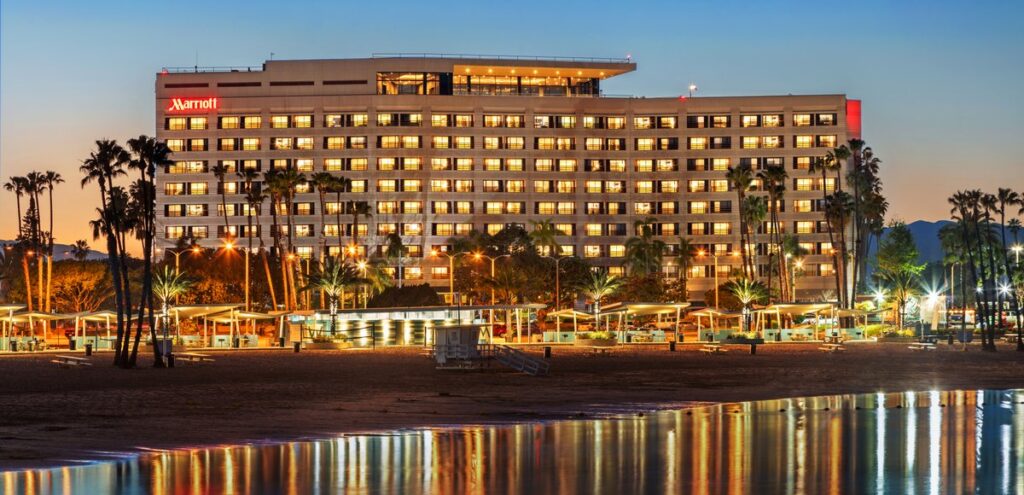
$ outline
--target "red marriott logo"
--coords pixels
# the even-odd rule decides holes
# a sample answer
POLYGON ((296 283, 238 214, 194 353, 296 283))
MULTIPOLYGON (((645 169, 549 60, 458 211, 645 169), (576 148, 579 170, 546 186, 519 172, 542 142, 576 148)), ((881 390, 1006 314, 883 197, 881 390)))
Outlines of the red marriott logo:
POLYGON ((218 98, 214 97, 206 98, 172 98, 169 106, 165 111, 169 113, 197 111, 209 111, 218 109, 219 103, 218 98))

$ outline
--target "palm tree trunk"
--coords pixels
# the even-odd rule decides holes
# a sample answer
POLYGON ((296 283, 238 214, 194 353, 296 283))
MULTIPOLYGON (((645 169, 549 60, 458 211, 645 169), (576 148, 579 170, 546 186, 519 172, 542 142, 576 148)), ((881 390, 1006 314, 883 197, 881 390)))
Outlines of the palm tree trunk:
MULTIPOLYGON (((344 259, 343 234, 341 220, 341 212, 340 187, 336 192, 336 215, 338 244, 338 257, 339 261, 344 259)), ((342 309, 344 304, 344 296, 341 299, 342 309)))
POLYGON ((25 282, 27 309, 29 312, 33 312, 33 299, 32 294, 31 273, 27 255, 23 250, 21 258, 25 282))
POLYGON ((278 309, 277 300, 268 259, 268 253, 261 248, 260 253, 268 284, 268 286, 274 311, 278 309))

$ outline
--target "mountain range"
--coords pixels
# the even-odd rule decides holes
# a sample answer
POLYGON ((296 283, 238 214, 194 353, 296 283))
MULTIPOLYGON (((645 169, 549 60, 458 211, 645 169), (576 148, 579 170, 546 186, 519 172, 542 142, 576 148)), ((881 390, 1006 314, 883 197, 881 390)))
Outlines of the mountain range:
MULTIPOLYGON (((71 253, 73 246, 71 245, 59 244, 55 243, 53 248, 54 256, 54 261, 59 261, 67 259, 74 259, 71 253)), ((86 259, 91 260, 101 260, 106 259, 106 254, 102 252, 90 249, 86 259)), ((0 240, 0 245, 14 244, 16 241, 4 240, 0 240)))

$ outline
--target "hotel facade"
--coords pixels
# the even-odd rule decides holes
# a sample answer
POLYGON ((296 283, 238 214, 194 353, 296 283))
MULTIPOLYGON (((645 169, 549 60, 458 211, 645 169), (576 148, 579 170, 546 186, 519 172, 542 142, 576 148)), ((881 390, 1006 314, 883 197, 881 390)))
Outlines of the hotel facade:
MULTIPOLYGON (((194 238, 202 247, 219 247, 228 232, 244 246, 252 236, 272 246, 270 203, 266 201, 250 232, 245 182, 238 171, 258 171, 253 187, 261 187, 264 171, 291 168, 308 177, 322 171, 351 180, 349 191, 322 199, 314 186, 299 185, 292 210, 279 209, 280 228, 286 236, 285 214, 292 217, 297 256, 317 258, 325 245, 328 255, 352 244, 354 217, 344 209, 351 200, 368 203, 371 215, 358 217, 358 257, 382 256, 388 233, 399 233, 410 252, 403 273, 407 283, 429 283, 447 291, 449 260, 429 253, 448 249, 449 239, 476 231, 494 233, 513 223, 529 229, 531 220, 551 220, 561 233, 562 253, 622 273, 626 240, 635 234, 635 221, 654 219, 654 234, 672 247, 685 237, 709 254, 696 259, 688 275, 691 298, 700 300, 713 285, 716 258, 720 283, 740 261, 732 255, 740 246, 737 196, 726 179, 726 168, 748 162, 755 171, 771 165, 784 165, 789 175, 780 215, 783 232, 797 235, 807 253, 796 281, 799 298, 834 287, 828 235, 820 210, 823 191, 835 184, 809 169, 813 160, 860 134, 860 102, 838 95, 723 97, 610 97, 600 91, 603 80, 637 69, 632 60, 390 55, 364 59, 269 61, 259 68, 166 69, 156 76, 156 135, 172 149, 174 164, 158 171, 158 246, 170 247, 182 238, 194 238), (227 172, 222 184, 213 171, 220 164, 227 172), (226 233, 221 193, 225 194, 229 227, 226 233)), ((753 237, 761 265, 767 264, 768 223, 753 237)), ((664 268, 667 276, 680 276, 674 251, 669 251, 664 268)))

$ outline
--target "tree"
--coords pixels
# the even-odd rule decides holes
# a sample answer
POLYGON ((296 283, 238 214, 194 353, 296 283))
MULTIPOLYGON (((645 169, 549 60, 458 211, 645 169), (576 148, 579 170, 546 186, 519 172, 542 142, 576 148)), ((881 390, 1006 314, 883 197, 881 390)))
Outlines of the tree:
POLYGON ((635 230, 638 235, 627 240, 625 244, 626 265, 630 268, 630 275, 643 277, 649 274, 660 273, 660 269, 666 248, 666 244, 662 241, 654 238, 654 229, 658 219, 652 217, 636 221, 634 225, 635 230))
POLYGON ((786 272, 786 265, 781 246, 782 236, 782 224, 779 217, 779 211, 783 204, 788 174, 784 166, 780 165, 769 165, 757 175, 762 183, 762 187, 768 194, 769 237, 768 250, 769 261, 768 266, 768 278, 767 291, 771 299, 772 278, 773 272, 778 272, 780 281, 780 299, 788 300, 788 286, 786 272))
POLYGON ((750 259, 750 254, 747 248, 750 240, 745 238, 746 230, 745 222, 746 214, 744 209, 747 205, 745 201, 747 191, 749 190, 753 182, 753 174, 751 166, 747 163, 742 163, 735 167, 729 166, 726 174, 726 179, 729 183, 731 188, 736 191, 738 204, 740 253, 743 259, 743 267, 744 275, 749 277, 753 276, 749 269, 751 265, 750 259))
POLYGON ((401 288, 403 284, 403 266, 405 262, 405 256, 408 250, 405 246, 401 236, 396 232, 391 232, 386 239, 387 243, 385 249, 385 255, 388 260, 389 264, 393 264, 396 268, 397 287, 401 288))
POLYGON ((681 301, 685 302, 689 300, 687 287, 690 268, 698 253, 698 249, 694 243, 689 239, 679 236, 677 250, 677 257, 678 269, 680 270, 679 279, 681 286, 681 301))
POLYGON ((756 278, 758 275, 757 267, 755 262, 757 253, 753 247, 755 244, 752 237, 757 230, 757 225, 761 225, 767 216, 768 212, 768 204, 766 198, 762 196, 749 196, 744 199, 744 203, 741 209, 743 218, 742 223, 746 231, 745 233, 747 241, 744 247, 748 251, 748 255, 744 259, 749 265, 746 270, 750 278, 756 278))
POLYGON ((53 270, 53 249, 54 241, 53 220, 54 216, 53 201, 53 190, 56 185, 64 182, 63 177, 59 173, 52 171, 46 171, 42 177, 42 182, 45 186, 48 192, 49 208, 49 216, 48 214, 49 225, 46 250, 47 254, 47 275, 45 305, 45 311, 49 312, 51 303, 52 274, 53 270))
POLYGON ((227 175, 230 170, 228 166, 222 163, 219 163, 213 166, 211 170, 218 180, 217 187, 221 197, 221 214, 224 220, 224 237, 225 241, 230 242, 232 238, 229 222, 229 214, 226 203, 226 193, 225 180, 227 175))
POLYGON ((742 306, 743 318, 743 331, 749 331, 750 321, 750 306, 755 303, 760 302, 767 297, 767 290, 765 286, 757 281, 746 278, 740 278, 726 284, 727 290, 730 293, 739 301, 742 306))
POLYGON ((108 273, 108 268, 103 261, 60 261, 55 264, 53 283, 53 292, 56 310, 65 313, 76 313, 97 311, 101 307, 110 299, 112 285, 108 273))
POLYGON ((330 334, 334 335, 336 327, 336 318, 340 296, 346 288, 360 284, 362 280, 353 266, 329 257, 317 265, 317 269, 307 275, 307 284, 299 290, 308 291, 318 290, 323 292, 329 299, 331 322, 330 334))
POLYGON ((328 172, 319 172, 311 175, 310 182, 318 194, 319 204, 319 212, 321 227, 320 237, 321 243, 321 254, 327 253, 327 234, 325 218, 326 210, 326 193, 331 192, 335 181, 335 177, 328 172))
POLYGON ((610 275, 604 270, 596 270, 592 272, 590 280, 586 281, 580 288, 581 292, 593 301, 596 329, 600 330, 600 303, 602 298, 612 295, 618 291, 622 285, 622 281, 618 276, 610 275))
POLYGON ((530 224, 533 228, 529 235, 529 237, 535 247, 543 252, 552 256, 558 256, 561 254, 559 245, 557 241, 557 236, 565 235, 556 228, 552 219, 545 219, 541 220, 530 220, 530 224))
MULTIPOLYGON (((163 331, 164 343, 165 347, 162 349, 165 356, 169 356, 169 348, 167 347, 168 328, 169 324, 168 301, 173 299, 184 293, 192 286, 192 282, 186 278, 185 273, 177 270, 173 270, 168 266, 165 265, 162 273, 157 273, 154 278, 152 289, 154 296, 160 299, 161 303, 161 316, 163 331)), ((154 345, 155 352, 159 356, 161 350, 154 345)), ((157 342, 154 330, 154 344, 157 342)))
POLYGON ((80 262, 86 260, 90 253, 90 248, 86 240, 80 239, 75 242, 71 247, 70 252, 72 256, 75 260, 80 262))
MULTIPOLYGON (((1000 247, 999 251, 1006 279, 1006 285, 1012 284, 1012 272, 1007 251, 1006 224, 1006 212, 1008 207, 1020 205, 1022 202, 1022 198, 1018 193, 1007 188, 999 188, 995 196, 998 206, 998 210, 1000 217, 999 229, 1000 235, 1000 247)), ((1017 346, 1016 348, 1018 352, 1024 352, 1024 343, 1021 339, 1024 335, 1022 332, 1022 323, 1020 311, 1020 306, 1016 289, 1011 291, 1010 290, 1013 314, 1015 315, 1018 334, 1017 346)))
POLYGON ((902 221, 894 221, 890 224, 889 232, 881 241, 876 259, 877 269, 876 274, 881 284, 885 286, 896 302, 897 308, 897 326, 902 329, 905 316, 906 301, 917 292, 920 284, 919 277, 926 265, 917 263, 919 253, 909 228, 902 221))

